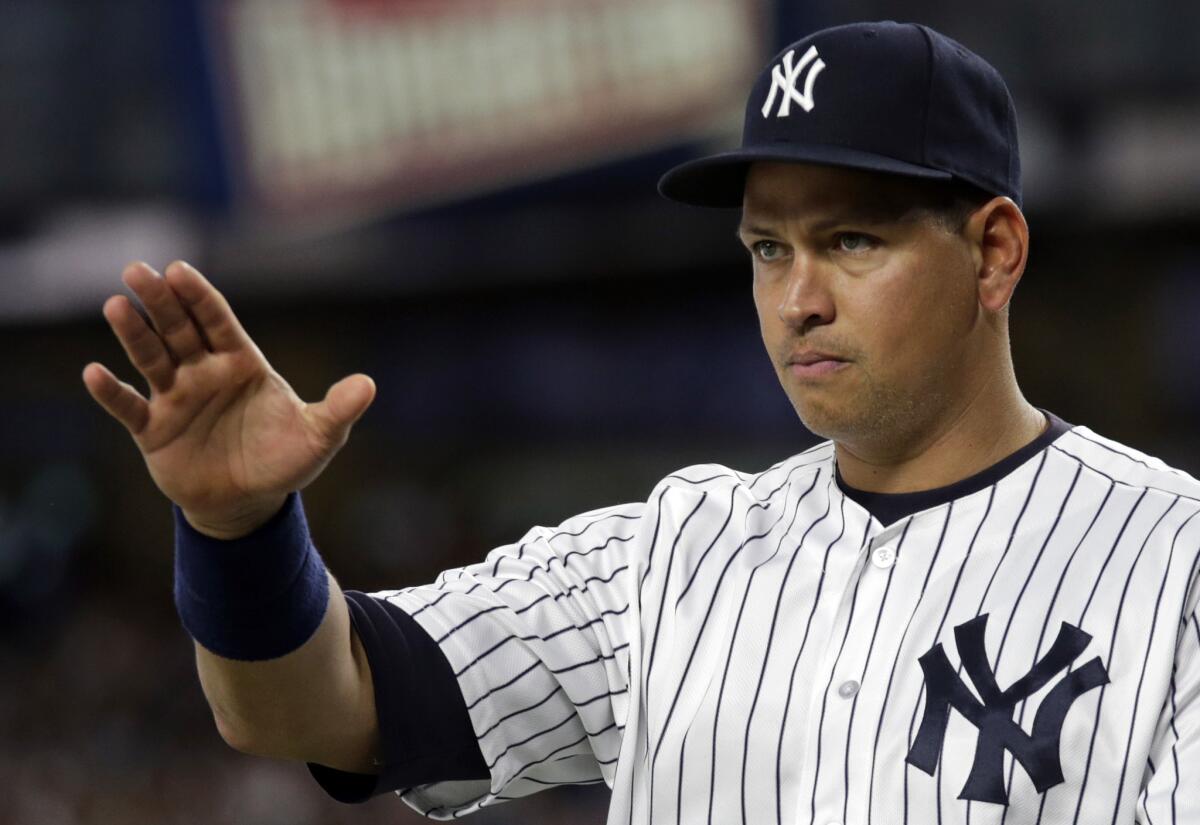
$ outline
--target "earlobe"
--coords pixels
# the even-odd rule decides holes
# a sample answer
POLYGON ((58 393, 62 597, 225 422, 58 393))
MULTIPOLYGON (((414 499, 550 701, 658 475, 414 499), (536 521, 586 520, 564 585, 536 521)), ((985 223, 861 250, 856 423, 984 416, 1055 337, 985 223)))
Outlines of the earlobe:
POLYGON ((979 282, 979 294, 982 305, 993 312, 999 312, 1007 306, 1023 273, 1027 259, 1029 238, 1027 224, 1021 211, 1009 197, 997 197, 981 208, 971 219, 969 226, 978 240, 971 246, 975 255, 979 282))

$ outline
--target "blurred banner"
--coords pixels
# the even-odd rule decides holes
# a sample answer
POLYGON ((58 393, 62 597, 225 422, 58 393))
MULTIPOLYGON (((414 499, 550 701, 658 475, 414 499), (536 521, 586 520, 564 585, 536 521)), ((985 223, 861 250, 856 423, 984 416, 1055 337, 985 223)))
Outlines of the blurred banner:
POLYGON ((316 223, 419 205, 533 180, 710 133, 725 113, 740 114, 746 85, 761 60, 760 4, 751 0, 429 0, 310 0, 282 3, 275 0, 228 0, 207 7, 225 134, 230 141, 235 205, 316 223))

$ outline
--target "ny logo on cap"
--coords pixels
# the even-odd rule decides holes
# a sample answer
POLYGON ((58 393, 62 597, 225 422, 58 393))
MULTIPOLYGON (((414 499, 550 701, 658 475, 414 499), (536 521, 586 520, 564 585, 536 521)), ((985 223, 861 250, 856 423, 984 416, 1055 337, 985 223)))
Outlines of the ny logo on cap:
POLYGON ((777 93, 781 92, 782 96, 776 117, 789 117, 791 103, 795 100, 806 112, 813 110, 813 87, 817 76, 827 65, 818 56, 816 46, 812 45, 806 52, 798 63, 793 65, 795 50, 790 50, 784 55, 781 66, 777 63, 772 70, 772 85, 762 109, 763 118, 768 117, 777 93), (811 67, 805 78, 803 94, 799 92, 795 86, 800 73, 811 63, 811 67))

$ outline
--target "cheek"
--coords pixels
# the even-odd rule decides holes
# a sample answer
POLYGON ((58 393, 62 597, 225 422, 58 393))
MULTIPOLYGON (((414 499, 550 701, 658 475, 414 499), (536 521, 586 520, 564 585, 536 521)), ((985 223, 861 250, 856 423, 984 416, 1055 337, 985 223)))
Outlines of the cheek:
POLYGON ((757 282, 753 288, 753 300, 758 319, 762 338, 768 345, 786 333, 785 326, 777 311, 777 299, 773 305, 768 292, 760 288, 757 282))
POLYGON ((910 348, 921 329, 924 301, 913 294, 912 285, 905 279, 877 280, 843 302, 845 316, 854 316, 859 338, 877 368, 893 361, 897 355, 910 348))
POLYGON ((962 335, 967 306, 960 287, 933 273, 897 269, 891 276, 871 279, 865 288, 845 297, 844 308, 847 315, 854 315, 857 336, 874 374, 880 378, 928 371, 929 367, 940 361, 962 335))

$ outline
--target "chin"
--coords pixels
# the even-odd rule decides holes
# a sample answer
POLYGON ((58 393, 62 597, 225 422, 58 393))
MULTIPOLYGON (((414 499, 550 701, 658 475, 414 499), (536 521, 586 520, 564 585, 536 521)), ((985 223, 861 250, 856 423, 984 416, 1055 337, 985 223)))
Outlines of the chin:
POLYGON ((793 400, 793 406, 805 428, 821 438, 836 439, 855 429, 856 422, 851 412, 842 405, 833 403, 825 399, 808 398, 793 400))

